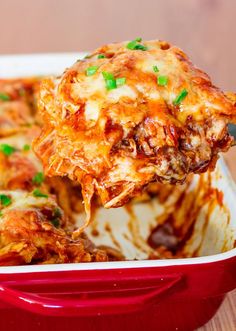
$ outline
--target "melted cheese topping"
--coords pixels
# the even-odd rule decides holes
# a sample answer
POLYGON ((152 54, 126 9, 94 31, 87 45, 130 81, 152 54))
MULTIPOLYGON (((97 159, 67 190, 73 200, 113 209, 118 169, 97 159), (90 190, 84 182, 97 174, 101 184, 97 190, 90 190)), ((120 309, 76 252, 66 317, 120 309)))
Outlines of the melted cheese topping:
POLYGON ((96 191, 105 207, 116 207, 124 204, 133 196, 139 194, 148 183, 156 180, 170 183, 183 182, 190 172, 202 172, 214 167, 218 152, 229 149, 232 139, 228 136, 227 123, 236 119, 235 105, 218 88, 214 87, 206 74, 195 67, 181 50, 164 42, 154 40, 140 43, 146 46, 147 50, 131 50, 127 48, 127 42, 107 45, 95 50, 88 58, 77 62, 58 79, 49 78, 43 82, 40 94, 39 107, 44 120, 44 128, 40 136, 35 141, 34 145, 37 155, 42 159, 46 173, 50 176, 68 176, 72 179, 81 183, 86 206, 88 211, 90 198, 96 191), (114 79, 125 78, 125 84, 112 89, 107 88, 104 72, 112 74, 114 79), (176 105, 176 100, 185 89, 188 93, 176 105), (93 66, 97 68, 91 76, 87 76, 87 69, 93 66), (158 80, 163 75, 167 84, 159 84, 158 80), (100 53, 104 54, 106 58, 98 59, 100 53))

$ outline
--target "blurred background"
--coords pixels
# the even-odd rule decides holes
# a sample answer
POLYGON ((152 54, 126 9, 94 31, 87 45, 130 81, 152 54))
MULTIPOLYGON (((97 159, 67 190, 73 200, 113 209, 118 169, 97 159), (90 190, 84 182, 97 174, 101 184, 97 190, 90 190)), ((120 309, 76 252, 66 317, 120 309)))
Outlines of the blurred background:
POLYGON ((82 51, 89 51, 105 43, 131 39, 141 36, 145 39, 164 39, 177 45, 187 52, 195 64, 208 72, 216 84, 227 90, 236 90, 236 75, 232 74, 236 71, 236 45, 235 41, 236 27, 236 0, 83 0, 20 0, 0 0, 1 10, 0 28, 1 32, 0 54, 47 52, 82 51))

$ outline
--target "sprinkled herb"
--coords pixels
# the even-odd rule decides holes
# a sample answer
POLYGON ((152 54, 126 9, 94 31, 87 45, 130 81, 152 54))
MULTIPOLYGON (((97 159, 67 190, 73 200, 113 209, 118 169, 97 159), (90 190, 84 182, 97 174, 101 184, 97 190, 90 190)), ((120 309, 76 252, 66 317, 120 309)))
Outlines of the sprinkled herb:
POLYGON ((121 77, 116 79, 116 83, 117 87, 119 87, 125 84, 126 82, 126 78, 125 77, 121 77))
POLYGON ((36 173, 34 177, 32 179, 33 184, 37 185, 41 185, 44 180, 44 174, 41 172, 37 172, 39 173, 36 173))
POLYGON ((2 211, 0 211, 0 217, 4 216, 3 215, 2 211))
POLYGON ((9 101, 10 99, 10 98, 7 94, 3 93, 0 93, 0 100, 5 101, 9 101))
POLYGON ((105 58, 107 57, 103 54, 98 54, 97 58, 100 59, 105 58))
POLYGON ((103 78, 104 78, 107 90, 111 90, 117 88, 117 84, 116 79, 115 79, 113 74, 108 72, 104 72, 106 71, 102 72, 103 78))
POLYGON ((87 76, 91 76, 95 74, 97 72, 98 68, 98 66, 91 66, 90 68, 89 66, 86 70, 86 74, 87 76))
POLYGON ((126 46, 126 48, 133 50, 134 50, 136 46, 138 43, 136 40, 133 40, 129 42, 126 46))
POLYGON ((29 151, 30 149, 30 145, 26 144, 23 146, 23 151, 29 151))
POLYGON ((7 207, 5 206, 9 206, 12 202, 11 197, 8 196, 3 194, 0 194, 0 201, 1 205, 7 207))
POLYGON ((58 218, 54 218, 56 219, 53 219, 50 221, 53 225, 54 227, 58 228, 60 224, 60 222, 58 218))
POLYGON ((153 71, 155 72, 159 72, 159 70, 157 66, 155 64, 153 67, 153 71))
POLYGON ((178 95, 174 101, 173 102, 174 105, 179 105, 185 98, 188 94, 188 91, 185 89, 183 89, 178 95))
POLYGON ((140 50, 145 51, 148 49, 147 47, 141 44, 137 44, 134 49, 136 50, 140 50))
POLYGON ((158 85, 163 86, 167 85, 168 81, 168 77, 166 76, 158 76, 157 81, 158 85))
POLYGON ((146 51, 148 48, 145 46, 139 43, 143 40, 140 38, 136 38, 136 39, 129 42, 126 46, 126 48, 127 48, 131 50, 139 50, 146 51))
POLYGON ((103 71, 102 74, 105 80, 106 79, 115 80, 114 75, 111 73, 103 71))
POLYGON ((55 208, 54 211, 54 217, 61 217, 62 215, 61 210, 59 208, 55 208))
POLYGON ((39 189, 35 189, 33 192, 33 194, 35 197, 39 197, 48 198, 48 195, 40 191, 39 189))
POLYGON ((1 152, 7 156, 9 156, 17 150, 14 148, 14 147, 7 144, 0 144, 0 152, 1 152))
POLYGON ((62 214, 59 208, 55 208, 53 214, 53 220, 52 218, 51 223, 57 228, 59 227, 60 223, 60 218, 62 215, 62 214))

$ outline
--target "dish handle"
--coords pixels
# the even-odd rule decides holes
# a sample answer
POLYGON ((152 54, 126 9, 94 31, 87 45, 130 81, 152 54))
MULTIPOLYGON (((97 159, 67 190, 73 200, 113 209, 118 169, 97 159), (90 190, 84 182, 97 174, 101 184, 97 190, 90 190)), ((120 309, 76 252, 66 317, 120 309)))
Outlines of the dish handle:
POLYGON ((143 280, 141 285, 135 285, 135 279, 127 281, 126 288, 120 289, 118 288, 113 291, 99 289, 95 291, 83 293, 77 298, 68 298, 68 294, 63 296, 57 297, 43 294, 39 294, 27 292, 1 285, 0 286, 0 300, 17 308, 23 309, 30 312, 51 316, 98 316, 103 315, 132 313, 146 308, 164 298, 170 290, 175 288, 183 278, 181 274, 173 274, 170 276, 163 276, 163 278, 157 277, 155 284, 148 285, 148 278, 143 280))

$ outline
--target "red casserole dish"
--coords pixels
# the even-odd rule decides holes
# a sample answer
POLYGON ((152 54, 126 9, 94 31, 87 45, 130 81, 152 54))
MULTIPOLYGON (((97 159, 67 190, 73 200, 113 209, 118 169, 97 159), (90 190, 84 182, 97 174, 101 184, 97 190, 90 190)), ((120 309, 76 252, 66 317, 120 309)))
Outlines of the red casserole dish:
POLYGON ((95 268, 92 264, 71 266, 63 265, 55 268, 51 266, 29 267, 18 267, 18 273, 1 272, 0 279, 1 319, 0 324, 2 328, 19 329, 19 322, 22 330, 30 326, 32 330, 47 329, 54 326, 58 330, 66 330, 69 326, 73 329, 80 327, 86 330, 119 330, 121 326, 126 330, 133 326, 136 330, 143 330, 146 326, 150 330, 156 330, 157 326, 162 330, 193 330, 207 322, 215 313, 223 300, 226 293, 234 289, 236 285, 235 274, 236 259, 235 248, 232 252, 204 258, 196 258, 192 261, 165 261, 115 262, 101 263, 95 268), (53 269, 62 269, 61 271, 53 271, 53 269))
MULTIPOLYGON (((207 322, 214 315, 227 293, 236 287, 236 251, 235 244, 236 220, 232 220, 236 210, 234 205, 236 190, 223 162, 219 162, 219 170, 221 174, 220 186, 224 194, 224 201, 230 211, 231 217, 227 224, 231 229, 232 248, 222 254, 219 248, 219 241, 226 240, 216 236, 222 224, 216 226, 215 233, 210 237, 205 234, 209 241, 203 245, 202 254, 208 256, 180 259, 132 261, 99 263, 6 267, 0 267, 0 330, 48 330, 52 328, 59 330, 81 329, 86 330, 126 330, 133 329, 142 331, 146 328, 150 330, 193 330, 207 322)), ((23 76, 58 72, 78 58, 78 54, 62 55, 47 55, 0 57, 0 76, 23 76), (44 68, 42 72, 34 72, 37 67, 44 68)))

